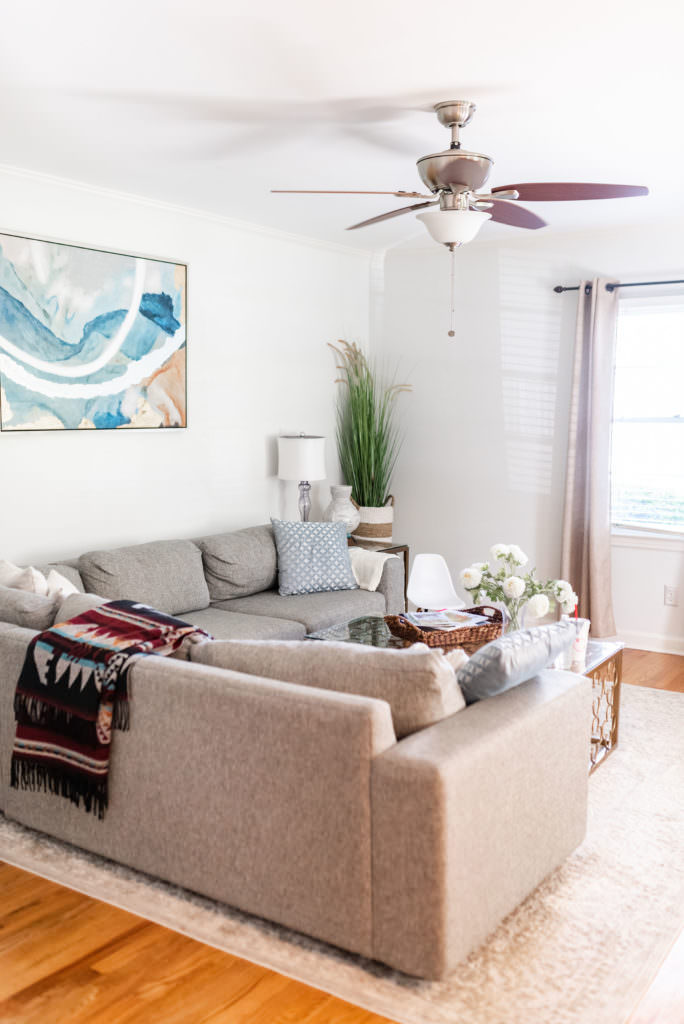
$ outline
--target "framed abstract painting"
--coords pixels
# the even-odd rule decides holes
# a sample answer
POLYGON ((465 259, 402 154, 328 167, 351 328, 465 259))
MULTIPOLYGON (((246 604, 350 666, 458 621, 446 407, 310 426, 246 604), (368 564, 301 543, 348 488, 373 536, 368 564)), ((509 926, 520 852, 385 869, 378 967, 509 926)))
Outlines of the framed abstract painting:
POLYGON ((4 431, 186 427, 187 401, 186 374, 186 311, 187 267, 182 264, 0 233, 0 428, 4 431))

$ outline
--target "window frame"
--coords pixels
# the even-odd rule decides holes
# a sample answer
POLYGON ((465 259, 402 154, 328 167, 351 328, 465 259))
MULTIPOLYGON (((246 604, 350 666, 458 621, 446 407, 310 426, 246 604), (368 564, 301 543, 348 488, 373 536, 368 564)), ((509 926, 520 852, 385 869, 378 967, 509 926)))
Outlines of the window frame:
MULTIPOLYGON (((653 547, 660 549, 680 548, 684 551, 684 526, 678 527, 655 523, 645 524, 613 518, 612 502, 610 528, 613 541, 618 546, 631 546, 653 547)), ((678 292, 673 294, 650 296, 647 291, 639 289, 637 294, 620 294, 616 328, 616 347, 619 321, 620 316, 627 315, 639 316, 640 312, 649 313, 672 310, 680 311, 684 319, 684 293, 678 292)), ((668 417, 611 417, 611 445, 610 486, 612 495, 613 464, 612 459, 612 429, 615 422, 657 422, 682 424, 684 437, 684 417, 678 414, 668 417)), ((616 365, 614 360, 612 388, 614 397, 616 365)))

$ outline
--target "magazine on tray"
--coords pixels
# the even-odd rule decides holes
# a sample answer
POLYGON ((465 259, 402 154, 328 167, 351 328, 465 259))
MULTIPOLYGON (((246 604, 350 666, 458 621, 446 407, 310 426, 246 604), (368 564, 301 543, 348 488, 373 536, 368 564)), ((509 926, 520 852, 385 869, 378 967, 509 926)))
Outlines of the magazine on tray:
POLYGON ((401 618, 423 630, 433 630, 448 631, 469 628, 488 623, 492 620, 484 616, 453 609, 445 609, 441 611, 410 612, 404 613, 401 618))

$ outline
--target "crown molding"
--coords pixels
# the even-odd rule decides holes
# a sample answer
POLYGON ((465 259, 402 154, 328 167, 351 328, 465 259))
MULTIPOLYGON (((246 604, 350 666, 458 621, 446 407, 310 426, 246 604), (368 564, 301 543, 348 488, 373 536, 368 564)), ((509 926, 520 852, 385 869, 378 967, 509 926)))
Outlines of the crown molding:
POLYGON ((179 214, 214 224, 220 224, 228 228, 247 232, 311 247, 324 249, 346 255, 362 256, 370 261, 373 250, 349 246, 287 231, 217 213, 198 207, 191 207, 134 193, 114 189, 47 173, 0 163, 0 174, 16 178, 69 189, 102 198, 123 201, 177 215, 179 214))

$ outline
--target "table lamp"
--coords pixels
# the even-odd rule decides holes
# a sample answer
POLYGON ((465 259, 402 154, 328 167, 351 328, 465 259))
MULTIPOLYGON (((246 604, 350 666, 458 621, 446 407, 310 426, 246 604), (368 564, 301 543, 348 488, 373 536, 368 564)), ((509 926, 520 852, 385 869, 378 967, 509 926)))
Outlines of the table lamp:
POLYGON ((299 513, 302 521, 308 521, 311 504, 310 497, 310 481, 324 479, 326 475, 325 464, 325 437, 301 434, 280 436, 278 440, 278 477, 283 480, 294 480, 299 482, 299 513))

